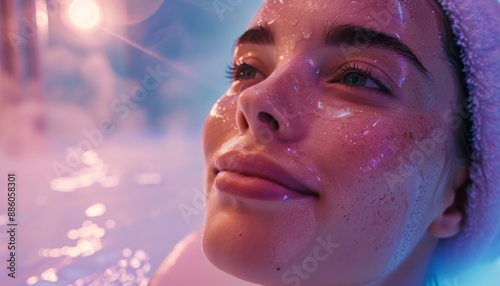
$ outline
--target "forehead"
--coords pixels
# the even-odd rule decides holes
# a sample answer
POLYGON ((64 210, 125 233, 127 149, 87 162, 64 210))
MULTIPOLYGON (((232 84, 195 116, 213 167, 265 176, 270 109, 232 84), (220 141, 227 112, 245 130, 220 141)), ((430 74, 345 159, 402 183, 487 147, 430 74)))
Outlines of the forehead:
POLYGON ((433 0, 335 0, 308 0, 304 1, 298 0, 266 0, 262 6, 259 15, 262 17, 270 17, 278 19, 285 19, 296 12, 303 17, 312 16, 319 20, 330 19, 328 20, 345 19, 350 19, 353 21, 360 21, 359 15, 371 15, 369 20, 377 22, 386 22, 388 17, 400 24, 409 24, 423 17, 427 13, 433 10, 439 10, 438 4, 433 0))
POLYGON ((416 50, 417 54, 423 58, 434 58, 441 55, 441 38, 440 23, 442 14, 437 3, 433 0, 346 0, 268 0, 263 5, 250 26, 256 26, 266 24, 270 25, 277 34, 279 44, 279 37, 299 33, 314 33, 323 32, 327 26, 334 24, 350 24, 364 27, 391 35, 403 41, 416 50))

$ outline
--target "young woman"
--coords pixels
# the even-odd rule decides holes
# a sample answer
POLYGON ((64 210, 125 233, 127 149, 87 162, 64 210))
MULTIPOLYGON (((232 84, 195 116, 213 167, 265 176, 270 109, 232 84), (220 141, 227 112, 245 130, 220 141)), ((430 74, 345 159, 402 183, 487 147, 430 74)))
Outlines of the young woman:
POLYGON ((494 139, 500 132, 500 116, 496 111, 500 103, 500 29, 500 6, 496 0, 463 1, 405 0, 335 1, 270 0, 265 2, 247 30, 237 41, 229 74, 232 79, 231 87, 214 106, 206 122, 203 139, 206 165, 206 218, 203 230, 203 250, 209 261, 218 268, 241 279, 263 285, 423 285, 437 275, 450 273, 469 263, 489 256, 499 229, 498 220, 500 205, 500 147, 494 139))

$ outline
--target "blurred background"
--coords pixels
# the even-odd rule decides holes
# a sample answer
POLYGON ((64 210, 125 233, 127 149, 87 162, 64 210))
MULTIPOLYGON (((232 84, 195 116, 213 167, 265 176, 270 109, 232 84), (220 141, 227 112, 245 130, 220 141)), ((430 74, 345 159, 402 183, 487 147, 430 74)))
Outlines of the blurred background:
POLYGON ((0 259, 5 262, 9 256, 6 246, 8 239, 7 193, 5 189, 8 173, 16 173, 16 279, 7 278, 6 268, 2 266, 0 285, 146 285, 163 259, 181 238, 201 226, 203 219, 203 166, 201 146, 201 131, 205 118, 214 102, 229 87, 229 81, 224 77, 226 66, 231 62, 234 40, 243 32, 262 1, 195 0, 117 0, 107 1, 73 0, 0 0, 0 227, 0 259))

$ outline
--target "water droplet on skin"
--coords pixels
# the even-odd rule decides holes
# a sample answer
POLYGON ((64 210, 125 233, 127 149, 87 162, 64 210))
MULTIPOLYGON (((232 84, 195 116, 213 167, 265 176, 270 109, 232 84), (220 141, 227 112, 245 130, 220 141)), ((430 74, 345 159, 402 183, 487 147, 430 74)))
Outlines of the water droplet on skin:
POLYGON ((311 58, 307 60, 307 62, 310 66, 315 67, 316 66, 313 59, 311 58))
POLYGON ((304 30, 303 35, 304 39, 309 39, 311 37, 312 33, 313 32, 305 32, 304 30))
POLYGON ((284 4, 284 0, 280 0, 278 1, 282 4, 284 4))
POLYGON ((293 85, 295 86, 293 87, 297 94, 298 92, 299 94, 299 87, 297 85, 293 85))
POLYGON ((403 85, 406 80, 406 78, 407 77, 403 76, 399 79, 398 84, 399 84, 398 87, 401 88, 402 88, 403 85))
POLYGON ((212 110, 210 112, 210 116, 216 118, 223 118, 223 116, 219 114, 217 110, 220 110, 221 108, 218 103, 219 101, 212 107, 212 110))
POLYGON ((308 94, 308 95, 306 99, 306 101, 309 105, 311 102, 311 100, 310 100, 312 96, 312 93, 308 94))
POLYGON ((283 60, 284 56, 282 55, 280 55, 279 58, 281 60, 283 60))
POLYGON ((323 110, 324 108, 324 104, 322 102, 318 102, 317 105, 317 109, 319 110, 323 110))
POLYGON ((271 25, 275 23, 275 19, 274 19, 270 21, 269 20, 268 25, 271 25))
POLYGON ((328 115, 333 117, 336 118, 340 118, 348 116, 353 114, 352 113, 351 110, 347 108, 342 108, 344 109, 334 110, 328 110, 328 115))

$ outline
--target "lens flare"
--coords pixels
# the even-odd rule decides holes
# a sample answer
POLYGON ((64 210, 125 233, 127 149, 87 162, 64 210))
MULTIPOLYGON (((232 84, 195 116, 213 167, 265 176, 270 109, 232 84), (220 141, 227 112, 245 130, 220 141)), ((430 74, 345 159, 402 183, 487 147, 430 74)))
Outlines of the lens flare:
POLYGON ((98 5, 94 1, 90 0, 75 0, 70 3, 69 9, 69 17, 73 24, 79 28, 84 29, 90 29, 96 27, 99 22, 100 18, 100 11, 98 5))

